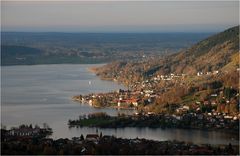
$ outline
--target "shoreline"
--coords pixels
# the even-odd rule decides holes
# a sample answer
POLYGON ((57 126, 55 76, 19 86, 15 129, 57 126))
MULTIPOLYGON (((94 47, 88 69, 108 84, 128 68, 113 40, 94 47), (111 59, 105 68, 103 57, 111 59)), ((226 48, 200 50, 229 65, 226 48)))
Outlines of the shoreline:
POLYGON ((195 155, 201 154, 206 155, 219 155, 217 154, 226 155, 235 155, 239 153, 239 145, 225 144, 217 144, 195 143, 191 141, 168 140, 164 140, 158 141, 151 139, 135 138, 131 138, 127 139, 119 137, 108 135, 88 134, 84 137, 83 135, 69 139, 62 139, 64 138, 56 139, 52 139, 46 138, 42 139, 36 138, 40 145, 35 146, 34 150, 30 147, 35 142, 30 139, 26 139, 23 143, 20 138, 14 138, 9 141, 5 141, 9 136, 4 136, 3 142, 4 150, 0 153, 5 154, 16 154, 16 152, 25 152, 23 154, 40 154, 35 151, 43 151, 42 155, 43 154, 49 155, 50 154, 61 155, 65 148, 63 147, 75 147, 68 150, 69 151, 75 151, 72 153, 67 153, 71 155, 76 154, 92 155, 99 154, 106 154, 106 155, 110 154, 107 149, 110 149, 116 151, 116 146, 113 146, 116 142, 118 146, 117 153, 112 152, 113 156, 115 154, 129 155, 128 154, 132 155, 136 152, 141 155, 154 155, 158 154, 162 155, 169 154, 169 155, 173 154, 182 155, 182 154, 195 155), (49 147, 55 150, 49 151, 45 150, 50 144, 54 145, 49 147), (80 151, 73 150, 79 147, 85 149, 80 151), (18 141, 20 146, 21 147, 13 147, 18 141), (22 146, 27 146, 26 150, 21 149, 22 146), (136 150, 134 151, 130 150, 128 148, 136 150), (93 153, 91 149, 95 149, 93 153), (146 149, 148 149, 148 153, 146 153, 146 149), (99 153, 94 152, 99 150, 99 153), (100 152, 105 150, 105 153, 100 152), (93 135, 95 137, 89 137, 93 135), (36 148, 39 150, 35 150, 36 148), (151 149, 149 152, 149 148, 151 149), (88 153, 84 153, 88 151, 88 153), (178 150, 181 149, 181 151, 178 150))
POLYGON ((120 107, 116 106, 100 107, 102 106, 93 106, 87 103, 88 102, 83 103, 85 102, 82 102, 82 100, 76 99, 74 97, 74 96, 71 97, 72 101, 74 101, 81 104, 88 105, 91 107, 100 109, 109 108, 114 109, 129 110, 137 110, 133 108, 120 107))
POLYGON ((127 120, 125 124, 122 123, 121 125, 115 124, 119 121, 123 122, 122 120, 126 117, 121 117, 109 116, 109 118, 107 118, 101 119, 101 117, 95 118, 77 120, 73 120, 69 119, 73 122, 69 122, 68 125, 70 127, 79 127, 77 126, 91 128, 112 129, 116 129, 121 128, 119 129, 130 128, 146 128, 155 129, 160 128, 163 130, 172 129, 176 129, 192 131, 203 131, 205 130, 211 132, 230 133, 234 136, 239 136, 238 130, 220 129, 213 127, 205 128, 207 127, 195 127, 191 126, 189 127, 181 126, 183 127, 175 126, 171 127, 171 126, 160 124, 154 126, 152 125, 138 125, 137 122, 138 121, 137 116, 131 115, 126 118, 128 121, 127 120), (94 119, 93 123, 89 123, 88 121, 92 122, 90 121, 94 119), (105 121, 102 123, 101 125, 101 121, 105 121), (87 123, 84 122, 87 121, 87 123), (128 123, 131 122, 131 124, 128 123), (136 119, 131 119, 134 118, 136 119))
POLYGON ((88 67, 87 70, 88 71, 92 73, 95 73, 96 75, 96 68, 99 68, 96 66, 92 67, 88 67))
POLYGON ((125 86, 124 84, 118 81, 115 81, 111 78, 106 78, 102 77, 99 75, 97 75, 97 68, 101 67, 105 64, 102 64, 102 66, 100 66, 88 67, 87 70, 88 71, 91 73, 94 73, 100 80, 109 81, 115 82, 119 84, 121 84, 125 86))
MULTIPOLYGON (((221 132, 224 133, 229 132, 235 135, 235 136, 240 134, 237 133, 239 132, 234 130, 219 129, 215 127, 208 128, 194 127, 182 127, 179 129, 190 130, 201 130, 221 132)), ((80 124, 72 125, 71 124, 68 126, 76 127, 74 126, 88 127, 105 128, 123 128, 130 127, 127 125, 123 126, 123 125, 119 127, 120 126, 115 127, 110 125, 92 125, 78 125, 80 124)), ((95 73, 97 77, 98 77, 102 80, 106 80, 115 82, 120 83, 124 85, 124 84, 114 79, 110 78, 104 78, 100 75, 97 75, 97 68, 99 67, 90 67, 92 68, 88 68, 88 71, 95 73)), ((127 108, 116 106, 100 106, 96 107, 92 105, 89 102, 90 107, 99 108, 104 108, 119 109, 132 110, 136 110, 136 108, 127 108)), ((180 128, 178 127, 161 127, 161 126, 158 128, 171 128, 169 129, 176 128, 180 128)), ((75 101, 77 101, 84 104, 81 100, 72 99, 75 101)), ((137 127, 133 126, 133 128, 146 128, 144 127, 137 127)), ((88 104, 87 101, 85 104, 88 104)), ((150 126, 149 128, 151 128, 150 126)))

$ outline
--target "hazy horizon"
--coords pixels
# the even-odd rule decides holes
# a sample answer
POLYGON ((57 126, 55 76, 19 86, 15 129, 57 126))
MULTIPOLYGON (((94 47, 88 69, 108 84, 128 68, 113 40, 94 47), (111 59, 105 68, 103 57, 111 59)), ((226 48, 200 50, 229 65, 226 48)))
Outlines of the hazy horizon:
POLYGON ((37 33, 53 33, 73 34, 212 34, 221 32, 227 29, 231 28, 232 27, 228 27, 228 28, 217 31, 203 31, 189 32, 185 31, 187 32, 168 31, 170 32, 162 31, 153 31, 147 32, 138 31, 140 32, 134 31, 102 31, 98 31, 94 32, 94 31, 89 32, 85 31, 71 31, 73 32, 67 31, 1 31, 1 33, 37 33))
POLYGON ((69 2, 63 1, 55 2, 45 1, 41 2, 33 1, 3 1, 1 8, 2 17, 1 24, 2 28, 1 32, 41 32, 86 33, 167 33, 200 33, 204 32, 209 33, 219 32, 234 26, 239 25, 239 1, 215 1, 211 2, 207 1, 201 1, 197 2, 189 1, 163 2, 165 1, 137 2, 128 2, 124 1, 120 2, 101 1, 92 1, 88 2, 80 1, 73 1, 69 2))

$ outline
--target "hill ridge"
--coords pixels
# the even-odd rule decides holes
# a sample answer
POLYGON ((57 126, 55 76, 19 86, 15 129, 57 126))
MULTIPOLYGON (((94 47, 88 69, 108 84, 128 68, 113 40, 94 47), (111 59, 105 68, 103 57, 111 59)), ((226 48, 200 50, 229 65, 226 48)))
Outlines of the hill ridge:
MULTIPOLYGON (((232 56, 237 54, 239 51, 239 26, 235 26, 224 31, 209 37, 201 41, 189 48, 178 53, 173 54, 168 56, 155 58, 147 58, 140 61, 135 61, 129 62, 125 61, 117 61, 96 69, 96 73, 103 78, 108 79, 120 79, 120 81, 137 81, 149 76, 167 74, 173 73, 180 74, 195 74, 198 72, 209 72, 217 70, 220 70, 228 64, 231 66, 232 56)), ((229 70, 233 68, 228 67, 229 70)), ((234 57, 240 57, 239 56, 234 57)))

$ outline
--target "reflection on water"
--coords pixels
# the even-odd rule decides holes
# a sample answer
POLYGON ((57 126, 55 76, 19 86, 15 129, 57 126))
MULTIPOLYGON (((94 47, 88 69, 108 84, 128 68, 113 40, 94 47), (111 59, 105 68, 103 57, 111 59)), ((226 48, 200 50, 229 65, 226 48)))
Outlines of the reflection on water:
MULTIPOLYGON (((96 133, 96 128, 73 128, 69 129, 67 124, 69 119, 76 119, 80 115, 87 114, 93 112, 106 112, 111 115, 117 115, 118 110, 108 108, 100 109, 96 109, 83 104, 76 103, 71 100, 71 96, 79 94, 83 94, 112 91, 124 87, 118 84, 108 81, 102 81, 86 69, 95 65, 37 65, 35 66, 14 66, 2 67, 2 75, 1 110, 2 124, 7 125, 8 127, 21 124, 39 124, 48 123, 52 127, 54 132, 52 138, 58 138, 63 137, 69 138, 83 134, 96 133), (91 86, 89 83, 91 80, 91 86)), ((99 129, 98 131, 106 135, 114 135, 118 137, 129 138, 144 138, 158 140, 173 140, 173 139, 193 142, 198 143, 223 144, 228 144, 230 141, 233 145, 239 142, 230 138, 237 138, 228 134, 217 132, 206 132, 199 130, 161 129, 141 128, 119 128, 117 129, 99 129)), ((133 111, 120 110, 120 112, 131 114, 133 111)))

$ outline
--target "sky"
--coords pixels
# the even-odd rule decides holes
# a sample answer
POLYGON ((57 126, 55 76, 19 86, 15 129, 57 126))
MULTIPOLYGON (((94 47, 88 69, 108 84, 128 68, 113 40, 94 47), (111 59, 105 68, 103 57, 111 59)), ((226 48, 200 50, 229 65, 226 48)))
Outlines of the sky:
POLYGON ((156 1, 67 1, 1 1, 1 31, 12 31, 35 32, 218 32, 228 28, 239 24, 239 1, 156 1))

